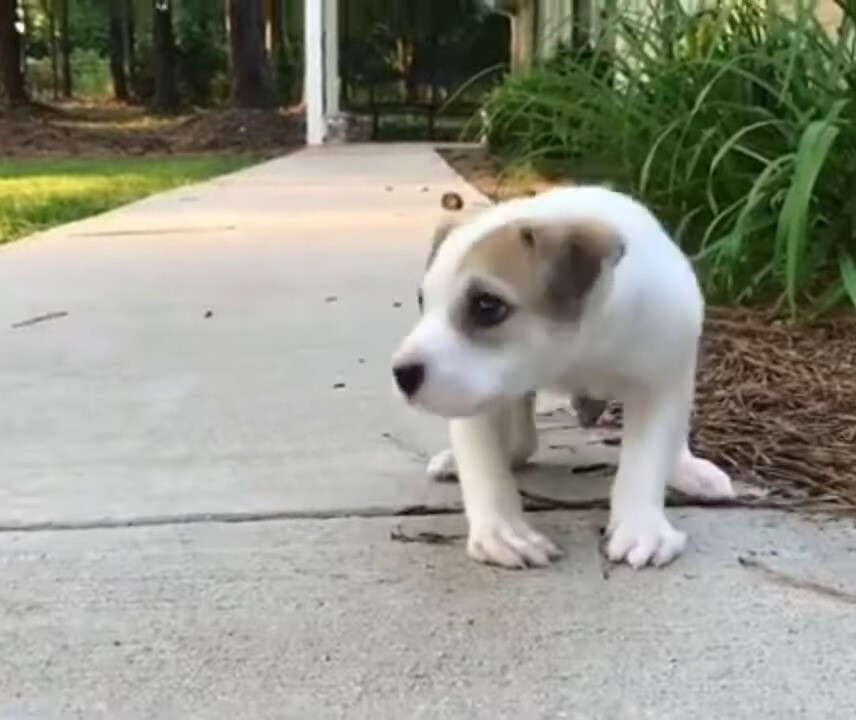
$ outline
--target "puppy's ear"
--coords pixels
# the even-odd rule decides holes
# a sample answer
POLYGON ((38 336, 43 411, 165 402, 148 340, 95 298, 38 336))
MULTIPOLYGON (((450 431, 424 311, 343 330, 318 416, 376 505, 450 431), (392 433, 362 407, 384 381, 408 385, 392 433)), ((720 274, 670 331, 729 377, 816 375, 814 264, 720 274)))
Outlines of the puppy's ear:
POLYGON ((458 193, 449 191, 443 194, 441 200, 441 207, 445 210, 452 212, 456 212, 462 210, 464 207, 464 202, 462 198, 458 193))
POLYGON ((449 235, 459 224, 456 220, 447 218, 440 222, 435 230, 426 264, 426 269, 431 266, 440 248, 449 235))
POLYGON ((611 228, 598 223, 578 222, 579 223, 537 226, 521 226, 520 231, 521 241, 536 255, 544 299, 550 314, 571 319, 579 314, 583 302, 604 271, 618 264, 625 252, 624 240, 611 228))

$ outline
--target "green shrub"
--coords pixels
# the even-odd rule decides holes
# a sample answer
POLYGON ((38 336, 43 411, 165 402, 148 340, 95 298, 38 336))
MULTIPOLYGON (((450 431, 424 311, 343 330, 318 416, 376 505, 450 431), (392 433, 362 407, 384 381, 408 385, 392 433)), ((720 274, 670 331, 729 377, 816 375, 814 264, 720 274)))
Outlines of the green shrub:
POLYGON ((810 7, 787 14, 765 9, 745 0, 728 2, 701 14, 651 12, 642 17, 624 14, 609 23, 593 48, 612 47, 614 53, 590 48, 575 52, 567 51, 521 75, 511 77, 487 102, 491 147, 503 157, 582 180, 607 181, 641 197, 665 219, 683 248, 693 256, 709 296, 716 301, 736 303, 778 300, 795 313, 802 306, 824 311, 847 299, 856 301, 856 0, 839 0, 846 18, 838 35, 821 27, 810 7))
MULTIPOLYGON (((86 99, 98 99, 109 97, 112 92, 112 80, 109 67, 109 61, 94 50, 85 50, 75 49, 72 53, 71 61, 72 73, 72 85, 75 96, 86 99)), ((40 98, 52 96, 53 88, 53 78, 50 58, 45 57, 37 59, 27 59, 26 77, 29 90, 34 97, 40 98)))

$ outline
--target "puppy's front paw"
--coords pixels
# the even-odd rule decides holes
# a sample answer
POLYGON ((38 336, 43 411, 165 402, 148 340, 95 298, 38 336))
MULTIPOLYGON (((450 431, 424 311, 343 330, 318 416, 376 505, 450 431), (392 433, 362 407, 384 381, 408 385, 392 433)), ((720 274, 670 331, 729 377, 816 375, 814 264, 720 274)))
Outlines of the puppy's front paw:
POLYGON ((674 489, 691 497, 712 500, 727 500, 735 498, 736 494, 729 476, 710 461, 692 455, 687 453, 680 459, 677 471, 671 485, 674 489))
POLYGON ((559 558, 563 554, 549 539, 529 526, 522 517, 507 518, 497 515, 471 523, 467 549, 470 557, 480 562, 515 569, 546 566, 553 559, 559 558))
POLYGON ((453 452, 449 447, 432 457, 427 466, 426 472, 429 477, 438 481, 451 481, 457 479, 457 467, 453 452))
POLYGON ((661 566, 668 564, 682 552, 686 543, 686 535, 672 527, 662 510, 658 509, 638 510, 613 515, 608 532, 607 555, 612 562, 625 562, 635 569, 651 564, 661 566))

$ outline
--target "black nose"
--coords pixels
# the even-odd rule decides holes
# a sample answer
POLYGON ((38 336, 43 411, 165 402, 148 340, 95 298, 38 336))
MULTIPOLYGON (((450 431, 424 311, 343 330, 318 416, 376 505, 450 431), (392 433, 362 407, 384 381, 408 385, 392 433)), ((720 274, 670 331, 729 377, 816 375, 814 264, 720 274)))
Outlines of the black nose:
POLYGON ((419 389, 423 383, 425 374, 425 368, 423 364, 418 363, 395 366, 393 372, 396 382, 403 393, 408 397, 412 397, 419 389))

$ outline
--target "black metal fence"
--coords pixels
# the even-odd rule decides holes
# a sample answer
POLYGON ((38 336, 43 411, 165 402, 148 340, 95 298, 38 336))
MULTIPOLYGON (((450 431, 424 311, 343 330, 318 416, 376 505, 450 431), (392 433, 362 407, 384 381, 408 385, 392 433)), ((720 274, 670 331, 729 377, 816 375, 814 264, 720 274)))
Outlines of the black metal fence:
POLYGON ((418 139, 443 140, 457 139, 477 111, 487 92, 499 81, 508 65, 510 28, 507 17, 488 12, 478 0, 387 0, 373 3, 340 0, 340 56, 341 102, 342 108, 366 122, 371 140, 418 139))

